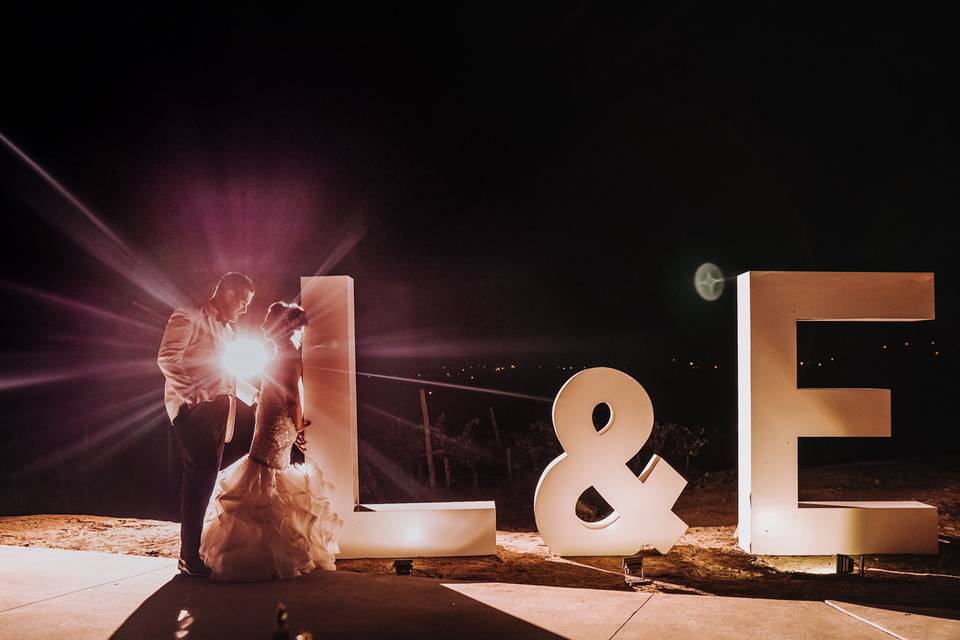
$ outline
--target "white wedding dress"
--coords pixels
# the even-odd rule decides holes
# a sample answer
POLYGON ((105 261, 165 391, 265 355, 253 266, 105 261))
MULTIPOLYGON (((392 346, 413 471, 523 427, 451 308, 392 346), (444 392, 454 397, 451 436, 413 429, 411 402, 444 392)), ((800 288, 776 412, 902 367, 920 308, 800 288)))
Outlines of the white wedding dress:
POLYGON ((316 568, 335 570, 334 560, 339 548, 335 540, 343 523, 331 509, 325 494, 334 487, 325 482, 321 470, 313 463, 289 464, 291 448, 296 438, 295 426, 280 386, 267 382, 282 374, 280 367, 295 367, 299 376, 299 354, 285 349, 271 360, 265 373, 250 452, 221 472, 205 516, 200 549, 201 560, 212 570, 211 579, 226 581, 255 581, 292 578, 309 572, 316 568))

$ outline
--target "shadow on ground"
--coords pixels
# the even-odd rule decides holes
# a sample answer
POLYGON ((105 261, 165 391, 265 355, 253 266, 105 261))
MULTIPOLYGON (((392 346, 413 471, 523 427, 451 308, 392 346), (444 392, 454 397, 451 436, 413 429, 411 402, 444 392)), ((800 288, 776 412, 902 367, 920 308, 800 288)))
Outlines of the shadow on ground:
POLYGON ((412 577, 374 576, 321 571, 296 579, 266 583, 221 584, 200 578, 177 576, 150 596, 111 636, 115 639, 158 637, 164 636, 184 640, 232 637, 271 637, 278 603, 282 602, 289 611, 288 627, 293 636, 303 630, 310 631, 317 638, 334 635, 341 638, 398 637, 447 637, 470 638, 513 637, 552 639, 558 636, 458 593, 434 581, 412 577))
MULTIPOLYGON (((653 582, 638 589, 643 591, 796 600, 833 600, 856 601, 878 605, 892 604, 928 608, 956 608, 960 598, 960 539, 941 542, 939 556, 885 556, 868 558, 866 575, 838 575, 832 572, 832 557, 810 558, 809 562, 819 561, 817 570, 828 569, 830 573, 812 573, 802 567, 792 570, 777 569, 777 558, 748 555, 735 546, 733 527, 700 527, 691 529, 667 555, 645 558, 644 575, 653 582)), ((416 569, 432 577, 472 582, 495 582, 628 591, 619 557, 558 557, 551 554, 536 533, 499 532, 497 556, 454 558, 423 558, 414 560, 416 569)), ((371 574, 392 572, 391 560, 340 560, 337 564, 341 571, 371 574)))
MULTIPOLYGON (((714 595, 792 600, 827 600, 854 601, 872 605, 954 609, 960 601, 960 581, 956 569, 960 561, 960 541, 941 542, 939 556, 888 556, 868 559, 866 575, 826 573, 821 574, 802 571, 782 571, 769 565, 772 559, 745 554, 738 549, 723 549, 678 545, 667 556, 648 558, 645 563, 645 576, 655 581, 646 590, 674 593, 697 593, 714 595), (953 574, 941 573, 946 566, 953 574), (896 569, 905 565, 909 570, 896 569)), ((582 564, 609 571, 619 567, 614 558, 577 558, 582 564)), ((832 558, 823 558, 820 562, 832 562, 832 558)))

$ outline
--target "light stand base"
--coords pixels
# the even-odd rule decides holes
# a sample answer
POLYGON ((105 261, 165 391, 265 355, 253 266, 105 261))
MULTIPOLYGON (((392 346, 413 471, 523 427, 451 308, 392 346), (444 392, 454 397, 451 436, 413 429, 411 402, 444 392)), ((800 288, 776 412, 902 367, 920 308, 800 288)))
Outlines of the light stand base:
POLYGON ((862 577, 865 575, 865 570, 864 555, 859 555, 859 562, 857 562, 853 556, 842 554, 836 554, 836 574, 854 574, 855 572, 862 577))

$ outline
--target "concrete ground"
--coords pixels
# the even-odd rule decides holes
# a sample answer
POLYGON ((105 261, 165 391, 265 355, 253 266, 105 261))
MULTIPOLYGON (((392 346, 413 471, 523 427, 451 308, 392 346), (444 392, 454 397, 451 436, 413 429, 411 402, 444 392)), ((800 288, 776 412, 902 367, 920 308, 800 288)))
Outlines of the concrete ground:
POLYGON ((320 572, 295 580, 252 584, 217 584, 205 579, 178 576, 174 560, 112 554, 0 546, 0 640, 36 638, 175 638, 192 640, 206 638, 270 638, 277 602, 287 605, 290 631, 312 630, 316 637, 364 638, 368 637, 555 638, 776 638, 960 638, 960 611, 926 610, 826 601, 798 601, 594 590, 499 583, 456 583, 420 577, 320 572))

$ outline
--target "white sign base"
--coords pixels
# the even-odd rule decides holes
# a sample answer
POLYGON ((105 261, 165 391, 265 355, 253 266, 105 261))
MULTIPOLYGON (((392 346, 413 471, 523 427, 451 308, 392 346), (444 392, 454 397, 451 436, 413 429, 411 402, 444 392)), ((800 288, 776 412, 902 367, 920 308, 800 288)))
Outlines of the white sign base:
MULTIPOLYGON (((935 507, 914 501, 811 501, 799 502, 796 516, 788 513, 785 521, 802 522, 811 529, 781 529, 778 535, 771 536, 760 531, 758 537, 764 542, 754 545, 754 553, 772 553, 764 549, 790 548, 790 555, 833 555, 838 553, 848 555, 877 554, 937 554, 938 513, 935 507)), ((770 517, 778 517, 775 512, 760 512, 755 515, 755 521, 761 525, 770 517)))

